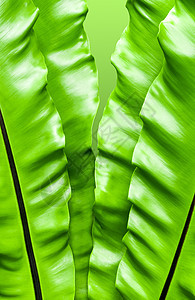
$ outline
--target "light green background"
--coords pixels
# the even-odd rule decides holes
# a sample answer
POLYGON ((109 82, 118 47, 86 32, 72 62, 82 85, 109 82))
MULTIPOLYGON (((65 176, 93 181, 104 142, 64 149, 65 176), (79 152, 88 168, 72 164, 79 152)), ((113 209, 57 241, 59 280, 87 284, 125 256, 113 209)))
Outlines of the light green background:
POLYGON ((116 69, 112 66, 110 61, 111 55, 114 51, 117 42, 120 38, 123 31, 127 25, 129 19, 128 12, 126 8, 126 0, 87 0, 89 11, 86 20, 84 24, 86 32, 90 41, 91 51, 95 59, 98 71, 99 83, 99 94, 101 99, 101 103, 95 124, 95 129, 100 119, 102 114, 103 109, 110 94, 114 88, 116 84, 116 69))

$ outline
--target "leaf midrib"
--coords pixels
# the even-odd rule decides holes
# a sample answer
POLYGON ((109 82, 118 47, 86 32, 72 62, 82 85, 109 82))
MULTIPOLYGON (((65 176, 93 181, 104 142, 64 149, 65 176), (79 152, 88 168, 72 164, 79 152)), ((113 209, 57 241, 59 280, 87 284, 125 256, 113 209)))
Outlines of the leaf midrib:
POLYGON ((33 283, 34 287, 35 295, 36 300, 42 300, 42 294, 39 276, 36 262, 32 244, 29 227, 23 198, 19 180, 15 163, 12 151, 7 132, 5 124, 1 110, 0 111, 0 125, 6 150, 7 155, 9 163, 15 191, 18 205, 22 224, 23 230, 26 249, 30 266, 33 283))
POLYGON ((192 217, 195 205, 195 197, 194 195, 188 214, 183 230, 178 246, 174 256, 170 270, 165 283, 160 297, 159 300, 163 300, 166 299, 172 280, 174 276, 180 255, 185 241, 186 235, 187 235, 190 224, 192 217))

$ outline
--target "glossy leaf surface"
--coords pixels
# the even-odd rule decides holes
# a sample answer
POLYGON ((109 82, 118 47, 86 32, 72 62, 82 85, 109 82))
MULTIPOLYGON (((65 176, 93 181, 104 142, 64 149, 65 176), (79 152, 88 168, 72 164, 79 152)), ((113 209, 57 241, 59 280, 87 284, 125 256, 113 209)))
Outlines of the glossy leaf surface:
POLYGON ((193 211, 193 215, 185 241, 174 275, 170 286, 168 292, 166 299, 168 300, 181 299, 181 300, 190 299, 190 300, 195 298, 195 262, 194 258, 195 250, 195 215, 193 211))
MULTIPOLYGON (((162 71, 152 85, 147 96, 141 112, 141 116, 144 124, 140 137, 133 156, 133 162, 137 167, 132 179, 130 187, 129 198, 133 205, 129 215, 128 232, 124 239, 127 250, 119 266, 116 285, 125 299, 159 299, 162 293, 180 241, 194 195, 195 187, 195 122, 194 118, 195 112, 195 103, 194 99, 195 89, 194 73, 195 59, 193 36, 194 22, 193 18, 194 6, 193 1, 183 1, 177 0, 174 8, 160 26, 159 41, 164 53, 165 59, 162 71)), ((193 299, 181 293, 175 298, 171 294, 169 299, 193 299)), ((194 282, 195 278, 189 280, 194 282)), ((161 299, 165 299, 165 294, 161 299)))
POLYGON ((118 76, 117 85, 110 98, 102 119, 99 130, 99 153, 96 164, 96 184, 95 221, 93 229, 94 243, 94 248, 91 256, 90 265, 89 288, 89 295, 90 299, 97 299, 99 294, 104 299, 122 299, 115 287, 115 283, 117 268, 120 260, 124 252, 124 246, 122 242, 122 238, 126 232, 130 203, 128 200, 128 194, 130 179, 135 167, 131 164, 132 154, 140 133, 142 125, 139 115, 141 108, 148 90, 151 84, 160 71, 163 61, 163 54, 158 43, 157 36, 159 24, 165 17, 173 5, 173 1, 157 0, 159 1, 128 1, 127 6, 130 16, 130 22, 118 43, 112 61, 117 70, 118 76))
POLYGON ((7 156, 2 134, 0 134, 0 192, 0 242, 0 299, 9 299, 13 298, 18 300, 23 299, 35 299, 34 292, 33 283, 31 275, 30 267, 26 250, 21 221, 16 197, 7 156))
POLYGON ((34 0, 35 4, 40 8, 40 17, 35 28, 38 38, 40 48, 45 57, 49 72, 48 75, 48 88, 61 117, 66 138, 66 152, 68 160, 68 168, 72 191, 72 197, 69 204, 71 220, 70 227, 70 242, 74 255, 76 271, 76 299, 87 299, 87 285, 89 257, 92 247, 91 227, 92 225, 92 207, 94 200, 94 156, 91 149, 92 141, 92 124, 97 108, 97 81, 94 60, 90 53, 87 39, 83 27, 83 23, 85 19, 87 11, 86 1, 82 0, 52 0, 48 1, 44 0, 34 0))
POLYGON ((24 247, 24 240, 19 215, 19 202, 24 204, 27 219, 26 226, 28 226, 31 241, 38 272, 42 296, 38 295, 35 299, 73 299, 74 291, 74 273, 72 253, 68 244, 69 215, 67 202, 70 197, 70 188, 67 170, 67 162, 64 154, 65 140, 59 116, 49 95, 46 88, 47 80, 47 70, 32 29, 38 16, 38 11, 30 0, 1 0, 0 9, 0 105, 17 172, 19 183, 15 190, 21 189, 22 198, 16 203, 11 176, 5 156, 5 146, 0 149, 2 163, 1 168, 1 186, 5 184, 2 188, 1 195, 9 205, 9 211, 6 206, 0 213, 3 217, 7 215, 8 219, 0 222, 1 232, 3 225, 9 236, 1 235, 1 243, 5 244, 0 251, 1 287, 1 299, 13 298, 24 299, 34 299, 32 292, 32 281, 24 247), (3 178, 3 171, 7 174, 3 178), (5 194, 7 189, 10 194, 5 194), (16 238, 11 238, 13 234, 16 238))

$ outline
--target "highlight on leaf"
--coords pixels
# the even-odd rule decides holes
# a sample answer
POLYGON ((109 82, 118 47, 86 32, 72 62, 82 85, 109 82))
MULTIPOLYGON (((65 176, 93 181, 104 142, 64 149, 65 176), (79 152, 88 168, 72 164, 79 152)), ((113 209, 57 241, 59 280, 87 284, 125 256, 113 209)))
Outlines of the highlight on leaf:
POLYGON ((70 197, 70 187, 67 169, 67 160, 64 154, 65 140, 59 115, 46 88, 47 82, 47 69, 32 28, 36 21, 38 15, 38 11, 30 0, 2 0, 0 6, 0 106, 1 110, 0 119, 1 132, 0 137, 0 158, 1 162, 0 181, 1 190, 0 197, 0 230, 1 234, 0 245, 0 298, 5 299, 65 299, 74 299, 74 266, 72 252, 68 242, 69 222, 68 201, 70 197))
POLYGON ((63 300, 84 299, 174 300, 195 299, 195 233, 194 214, 195 196, 195 81, 194 20, 195 8, 193 0, 128 0, 127 5, 130 21, 116 47, 111 61, 117 72, 117 84, 109 99, 99 128, 98 139, 99 143, 96 164, 92 144, 92 127, 98 104, 98 88, 97 72, 83 25, 88 10, 85 0, 20 0, 2 0, 0 6, 0 299, 35 300, 63 300))
MULTIPOLYGON (((101 294, 104 299, 121 299, 121 295, 115 287, 115 282, 117 269, 125 248, 122 242, 122 239, 127 230, 127 224, 129 211, 131 203, 128 200, 128 193, 130 180, 135 168, 132 164, 132 155, 141 130, 142 124, 139 114, 148 90, 153 81, 160 71, 163 63, 163 53, 159 45, 157 38, 160 23, 165 17, 173 6, 173 1, 157 0, 159 1, 128 1, 127 6, 130 16, 130 22, 123 34, 117 45, 116 50, 112 58, 112 62, 116 69, 118 76, 117 85, 109 100, 99 127, 98 144, 99 153, 96 160, 96 184, 94 214, 95 218, 93 228, 94 245, 90 261, 89 286, 89 295, 91 299, 95 299, 101 294)), ((151 109, 150 102, 147 108, 151 109)))
POLYGON ((97 77, 95 64, 89 48, 89 44, 83 27, 83 23, 86 17, 87 11, 87 6, 85 0, 33 0, 40 11, 40 16, 35 27, 35 32, 37 36, 41 51, 44 55, 48 69, 48 89, 54 101, 54 103, 60 115, 66 139, 66 144, 65 149, 68 161, 68 170, 72 192, 71 198, 69 202, 70 218, 70 227, 69 240, 74 256, 76 288, 76 299, 86 299, 88 294, 88 280, 89 258, 92 248, 92 208, 94 201, 94 192, 95 182, 94 178, 95 158, 92 149, 92 127, 98 104, 98 98, 97 77))
MULTIPOLYGON (((185 239, 194 209, 195 173, 195 122, 194 118, 195 108, 194 94, 195 90, 194 70, 195 66, 195 57, 193 39, 194 22, 193 17, 194 6, 192 1, 177 0, 174 7, 160 26, 159 35, 159 42, 164 54, 164 62, 162 70, 157 78, 151 86, 141 112, 141 117, 143 121, 143 128, 133 155, 133 162, 137 167, 131 181, 129 193, 129 198, 133 205, 129 215, 128 232, 123 239, 127 248, 126 252, 119 265, 117 276, 116 285, 125 299, 173 299, 172 278, 175 286, 180 275, 178 274, 189 244, 185 239), (151 115, 152 111, 148 110, 147 102, 155 109, 155 114, 151 115), (181 251, 183 252, 183 258, 179 258, 181 251)), ((189 267, 183 269, 183 276, 184 282, 181 289, 177 291, 177 299, 191 299, 195 296, 193 284, 194 280, 193 271, 187 287, 185 281, 189 267)), ((190 257, 193 261, 193 253, 189 251, 190 257)))

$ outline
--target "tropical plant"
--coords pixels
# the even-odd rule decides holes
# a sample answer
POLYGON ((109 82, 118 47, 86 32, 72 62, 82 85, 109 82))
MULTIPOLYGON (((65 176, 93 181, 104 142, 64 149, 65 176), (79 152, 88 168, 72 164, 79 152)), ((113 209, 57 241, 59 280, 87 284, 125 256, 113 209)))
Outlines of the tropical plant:
MULTIPOLYGON (((130 22, 118 44, 114 55, 112 59, 112 63, 116 68, 118 76, 117 85, 109 100, 100 125, 99 132, 99 153, 96 160, 96 181, 95 204, 94 211, 95 219, 93 228, 94 246, 90 261, 89 288, 89 295, 91 299, 96 299, 100 293, 104 299, 121 299, 121 295, 115 287, 115 281, 117 268, 125 249, 122 239, 127 230, 127 224, 130 205, 130 201, 128 201, 128 194, 130 179, 135 168, 131 161, 133 152, 139 136, 142 126, 141 120, 139 114, 148 90, 153 81, 160 71, 163 63, 163 53, 157 39, 159 24, 165 17, 173 6, 174 2, 165 0, 151 1, 135 1, 129 0, 127 6, 130 16, 130 22)), ((148 105, 150 110, 150 102, 148 105)))
POLYGON ((59 116, 46 88, 47 80, 47 71, 42 54, 38 48, 36 39, 32 28, 38 16, 38 11, 30 0, 2 0, 0 6, 0 106, 1 110, 0 117, 1 132, 0 137, 0 234, 0 299, 65 299, 74 299, 74 269, 72 252, 68 243, 69 215, 67 203, 70 197, 70 188, 67 170, 67 162, 64 152, 65 139, 59 116))
POLYGON ((116 87, 111 95, 100 124, 98 138, 99 142, 95 176, 95 159, 92 149, 92 126, 98 102, 98 92, 96 68, 83 27, 87 12, 85 0, 18 0, 1 0, 0 7, 0 209, 0 299, 37 300, 101 299, 106 300, 122 299, 137 300, 176 300, 195 299, 195 262, 193 258, 195 251, 194 195, 195 187, 195 100, 195 81, 194 77, 195 59, 193 31, 194 27, 194 0, 128 0, 127 7, 130 17, 130 22, 118 43, 112 61, 118 76, 116 87))
POLYGON ((132 206, 129 216, 128 231, 124 239, 127 250, 120 263, 117 275, 116 285, 124 299, 191 299, 195 298, 193 249, 194 251, 194 224, 190 225, 189 237, 185 239, 194 209, 195 175, 195 122, 194 118, 195 106, 195 81, 194 77, 195 57, 193 32, 194 28, 194 2, 189 0, 176 0, 175 6, 160 25, 159 40, 165 58, 162 70, 157 78, 151 86, 141 112, 141 117, 143 121, 143 128, 133 155, 133 163, 137 166, 131 181, 129 196, 132 206), (191 270, 189 261, 192 261, 192 272, 191 270), (148 109, 149 104, 152 109, 148 109))
POLYGON ((94 155, 92 149, 92 124, 97 108, 98 99, 97 78, 94 60, 90 53, 87 39, 83 27, 83 23, 87 13, 87 8, 85 0, 52 0, 48 1, 44 0, 35 0, 34 2, 40 11, 40 16, 35 27, 35 32, 37 35, 40 48, 45 58, 48 68, 48 89, 53 99, 61 118, 66 138, 66 144, 65 148, 68 161, 68 169, 72 192, 72 196, 69 202, 70 218, 70 244, 73 251, 76 273, 76 299, 87 298, 89 258, 92 248, 92 208, 94 201, 94 167, 95 169, 94 155))

